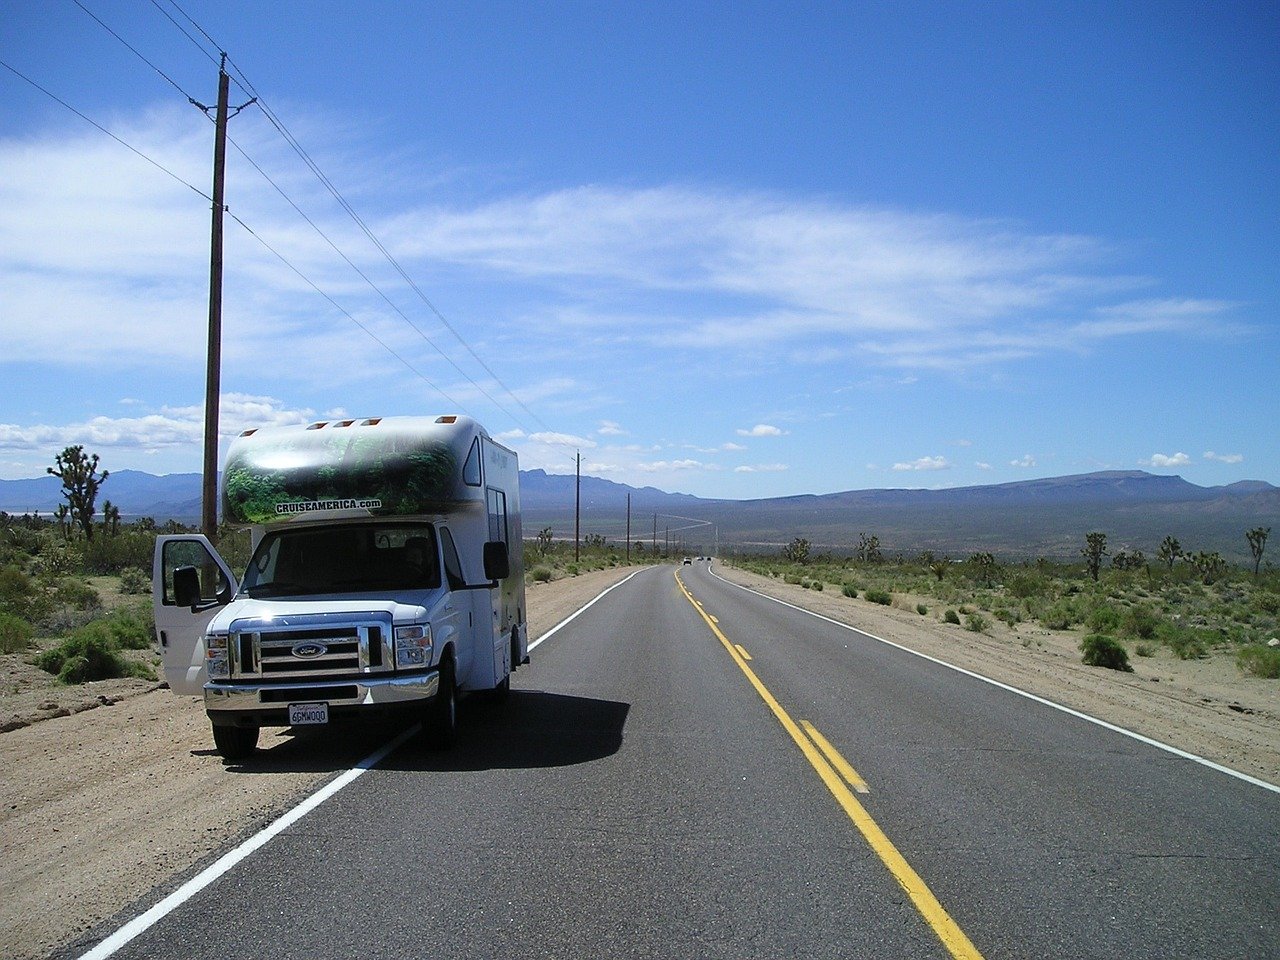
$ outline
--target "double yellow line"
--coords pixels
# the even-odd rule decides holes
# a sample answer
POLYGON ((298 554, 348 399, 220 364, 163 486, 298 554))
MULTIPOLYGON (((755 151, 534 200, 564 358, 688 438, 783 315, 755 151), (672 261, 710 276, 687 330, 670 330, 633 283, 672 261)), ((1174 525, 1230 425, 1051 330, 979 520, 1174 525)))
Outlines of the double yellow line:
POLYGON ((980 953, 857 799, 847 783, 865 793, 866 785, 852 768, 807 720, 803 730, 781 706, 746 662, 745 652, 730 641, 719 628, 717 620, 707 613, 686 587, 677 569, 675 577, 681 591, 697 611, 813 767, 836 800, 861 833, 953 957, 965 960, 983 960, 980 953))

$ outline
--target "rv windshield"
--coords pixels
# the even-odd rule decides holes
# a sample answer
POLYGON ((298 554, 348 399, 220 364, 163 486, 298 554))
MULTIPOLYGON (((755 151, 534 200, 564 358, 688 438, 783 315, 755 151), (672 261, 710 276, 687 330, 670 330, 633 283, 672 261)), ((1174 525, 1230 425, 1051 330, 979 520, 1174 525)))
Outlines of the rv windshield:
POLYGON ((366 524, 274 531, 264 537, 249 564, 242 585, 242 591, 255 598, 332 593, 437 588, 441 582, 435 531, 429 524, 400 524, 366 524))

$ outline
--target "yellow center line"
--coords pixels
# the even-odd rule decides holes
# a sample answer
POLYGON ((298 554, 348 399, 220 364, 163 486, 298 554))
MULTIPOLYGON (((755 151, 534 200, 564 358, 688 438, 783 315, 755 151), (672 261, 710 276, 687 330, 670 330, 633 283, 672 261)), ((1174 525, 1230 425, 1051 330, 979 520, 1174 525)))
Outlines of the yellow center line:
POLYGON ((751 661, 752 658, 742 645, 734 644, 735 648, 744 661, 751 661))
POLYGON ((800 749, 839 804, 856 826, 951 955, 959 960, 982 960, 982 956, 923 881, 879 827, 829 762, 778 702, 746 663, 733 644, 698 604, 683 582, 677 569, 675 577, 681 591, 698 612, 778 720, 800 749))
POLYGON ((839 752, 816 728, 812 723, 806 720, 802 720, 801 725, 805 731, 843 778, 857 793, 868 794, 870 789, 865 781, 839 752))

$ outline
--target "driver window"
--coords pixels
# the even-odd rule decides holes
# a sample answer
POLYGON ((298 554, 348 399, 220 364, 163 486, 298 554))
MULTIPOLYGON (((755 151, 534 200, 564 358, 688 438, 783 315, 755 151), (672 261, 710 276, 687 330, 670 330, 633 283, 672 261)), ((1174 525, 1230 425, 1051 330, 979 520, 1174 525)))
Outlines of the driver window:
POLYGON ((165 543, 162 554, 163 604, 168 606, 175 605, 174 592, 174 571, 180 567, 192 566, 196 568, 199 576, 201 600, 213 601, 229 595, 230 585, 220 567, 203 544, 197 541, 179 540, 165 543))

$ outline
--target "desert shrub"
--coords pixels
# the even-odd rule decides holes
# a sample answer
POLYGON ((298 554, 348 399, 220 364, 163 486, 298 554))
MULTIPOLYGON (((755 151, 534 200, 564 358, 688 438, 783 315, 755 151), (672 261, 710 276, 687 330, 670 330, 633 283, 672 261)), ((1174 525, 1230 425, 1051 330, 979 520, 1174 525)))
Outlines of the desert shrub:
POLYGON ((1079 615, 1075 604, 1064 598, 1052 604, 1040 619, 1044 625, 1050 629, 1061 630, 1070 629, 1075 623, 1079 622, 1079 615))
POLYGON ((48 580, 69 575, 82 568, 82 557, 70 544, 60 543, 42 551, 34 560, 33 567, 37 575, 48 580))
POLYGON ((1280 614, 1280 594, 1264 590, 1255 593, 1253 601, 1254 605, 1264 612, 1271 614, 1280 614))
POLYGON ((123 594, 132 595, 150 594, 152 586, 150 576, 140 567, 128 567, 120 572, 120 589, 123 594))
POLYGON ((1237 663, 1241 671, 1256 676, 1271 679, 1280 679, 1280 647, 1268 647, 1263 644, 1245 646, 1237 652, 1237 663))
POLYGON ((854 585, 846 583, 842 587, 842 593, 845 597, 854 598, 858 597, 858 590, 854 585))
POLYGON ((958 614, 954 609, 949 609, 945 611, 943 618, 944 622, 957 625, 961 622, 958 614))
POLYGON ((959 607, 959 613, 966 616, 972 614, 976 612, 974 608, 966 604, 959 607))
POLYGON ((820 581, 813 581, 810 585, 811 589, 818 592, 822 592, 824 589, 824 582, 819 580, 820 581))
POLYGON ((1088 628, 1096 634, 1108 634, 1116 632, 1120 626, 1122 618, 1122 613, 1110 604, 1103 602, 1096 605, 1089 613, 1085 622, 1088 628))
POLYGON ((1134 606, 1125 611, 1120 624, 1120 630, 1123 635, 1144 639, 1151 639, 1155 637, 1159 624, 1159 618, 1148 608, 1144 606, 1134 606))
POLYGON ((928 607, 922 603, 918 603, 916 606, 916 611, 919 615, 923 616, 928 614, 928 607))
POLYGON ((552 578, 552 570, 543 566, 539 566, 532 570, 530 575, 535 582, 549 582, 552 578))
POLYGON ((83 581, 72 578, 65 578, 60 580, 54 592, 53 599, 56 604, 70 607, 79 610, 96 610, 101 609, 102 605, 101 597, 93 587, 83 581))
POLYGON ((55 674, 61 683, 76 684, 97 680, 133 676, 154 679, 154 674, 145 665, 132 663, 122 656, 109 628, 103 621, 96 621, 78 630, 57 646, 41 654, 36 661, 37 666, 49 673, 55 674))
POLYGON ((10 654, 22 652, 28 647, 34 631, 28 622, 11 614, 0 612, 0 653, 10 654))
POLYGON ((1135 647, 1135 652, 1137 656, 1144 657, 1152 657, 1155 653, 1155 649, 1153 645, 1145 642, 1138 642, 1135 647))
POLYGON ((994 611, 994 617, 1012 628, 1021 621, 1022 617, 1018 611, 1007 608, 1001 608, 994 611))
POLYGON ((803 585, 805 579, 796 574, 786 573, 783 578, 785 583, 795 585, 803 585))
POLYGON ((1048 593, 1048 581, 1043 576, 1031 574, 1018 574, 1008 580, 1005 587, 1011 595, 1020 599, 1026 599, 1048 593))
POLYGON ((566 566, 567 573, 571 576, 575 576, 579 575, 580 567, 578 563, 571 563, 566 566))
POLYGON ((152 647, 154 635, 154 614, 151 605, 139 605, 119 608, 100 621, 105 627, 115 644, 122 649, 142 650, 152 647))
POLYGON ((1162 625, 1158 633, 1159 639, 1167 645, 1180 659, 1187 660, 1196 659, 1207 655, 1208 643, 1205 637, 1196 630, 1172 624, 1162 625))
POLYGON ((1103 667, 1124 672, 1134 672, 1128 661, 1128 655, 1123 645, 1113 638, 1102 634, 1091 634, 1081 641, 1080 648, 1083 652, 1082 662, 1087 665, 1103 667))
POLYGON ((982 615, 976 612, 966 615, 965 628, 969 632, 982 633, 988 628, 988 620, 982 615))
POLYGON ((865 599, 870 602, 887 606, 892 603, 892 595, 887 591, 876 589, 867 589, 864 594, 865 599))
MULTIPOLYGON (((118 574, 129 568, 146 568, 150 564, 154 549, 155 535, 126 529, 114 536, 98 536, 84 544, 83 568, 87 573, 101 575, 118 574)), ((231 562, 228 552, 220 539, 219 552, 231 562)), ((239 565, 233 565, 233 569, 240 569, 249 560, 246 556, 239 565)))

